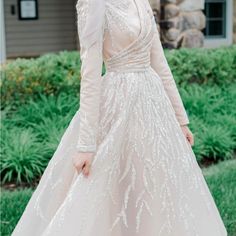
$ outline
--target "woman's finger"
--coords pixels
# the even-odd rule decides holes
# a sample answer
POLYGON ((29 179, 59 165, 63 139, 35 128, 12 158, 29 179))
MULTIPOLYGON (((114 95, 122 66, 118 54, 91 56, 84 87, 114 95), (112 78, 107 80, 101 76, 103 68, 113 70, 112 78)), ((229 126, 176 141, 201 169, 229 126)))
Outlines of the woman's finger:
POLYGON ((195 145, 194 144, 194 139, 192 134, 190 132, 188 135, 188 139, 191 146, 195 145))
POLYGON ((90 168, 91 166, 90 162, 86 162, 84 167, 83 170, 83 174, 86 176, 88 176, 90 172, 90 168))
POLYGON ((82 170, 83 166, 84 163, 81 161, 80 161, 76 163, 75 166, 76 169, 78 174, 80 174, 82 170))

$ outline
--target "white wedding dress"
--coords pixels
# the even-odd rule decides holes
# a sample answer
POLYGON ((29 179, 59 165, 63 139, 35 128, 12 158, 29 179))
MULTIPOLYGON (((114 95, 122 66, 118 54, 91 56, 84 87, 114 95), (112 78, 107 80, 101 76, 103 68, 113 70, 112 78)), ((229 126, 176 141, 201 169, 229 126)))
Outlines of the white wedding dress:
MULTIPOLYGON (((73 117, 45 171, 24 212, 13 232, 12 236, 223 236, 227 235, 224 225, 198 165, 190 145, 183 134, 180 126, 189 123, 187 116, 170 70, 164 55, 150 6, 147 0, 105 0, 105 11, 100 10, 100 4, 94 13, 102 15, 102 25, 98 22, 97 38, 88 46, 89 42, 80 37, 82 63, 81 76, 80 108, 73 117), (72 163, 72 157, 77 151, 84 152, 95 152, 90 176, 86 178, 82 174, 78 175, 72 163), (106 67, 106 74, 101 76, 102 64, 104 60, 106 67)), ((78 15, 78 31, 82 34, 91 13, 91 0, 79 0, 76 6, 78 15)))

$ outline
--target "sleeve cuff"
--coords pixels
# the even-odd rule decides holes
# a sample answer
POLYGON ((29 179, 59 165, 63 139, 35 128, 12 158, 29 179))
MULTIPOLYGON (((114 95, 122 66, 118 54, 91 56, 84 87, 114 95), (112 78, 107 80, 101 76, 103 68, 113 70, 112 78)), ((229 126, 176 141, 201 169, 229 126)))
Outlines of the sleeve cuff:
POLYGON ((188 117, 184 117, 186 118, 183 118, 179 119, 181 118, 177 119, 179 124, 180 124, 180 126, 188 125, 190 123, 188 117))

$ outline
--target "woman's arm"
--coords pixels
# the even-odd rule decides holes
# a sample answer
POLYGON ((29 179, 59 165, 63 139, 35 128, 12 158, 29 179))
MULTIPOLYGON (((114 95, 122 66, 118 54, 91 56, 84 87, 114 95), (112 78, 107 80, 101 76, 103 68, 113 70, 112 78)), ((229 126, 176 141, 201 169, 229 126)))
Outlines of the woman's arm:
POLYGON ((77 3, 78 23, 78 31, 80 42, 81 69, 80 97, 80 104, 79 113, 80 111, 79 137, 77 145, 77 150, 80 152, 96 152, 96 144, 98 127, 99 111, 101 80, 102 67, 103 59, 102 55, 103 45, 103 30, 92 44, 88 46, 87 41, 81 36, 83 32, 86 22, 88 12, 88 6, 84 5, 89 1, 80 1, 77 3))
MULTIPOLYGON (((171 102, 175 112, 176 117, 180 125, 185 125, 189 124, 189 120, 179 93, 174 79, 171 71, 165 56, 164 53, 163 48, 160 41, 159 34, 155 25, 155 33, 152 45, 151 52, 151 65, 153 69, 154 69, 161 79, 163 83, 166 92, 171 102)), ((154 17, 153 20, 154 22, 154 17)))

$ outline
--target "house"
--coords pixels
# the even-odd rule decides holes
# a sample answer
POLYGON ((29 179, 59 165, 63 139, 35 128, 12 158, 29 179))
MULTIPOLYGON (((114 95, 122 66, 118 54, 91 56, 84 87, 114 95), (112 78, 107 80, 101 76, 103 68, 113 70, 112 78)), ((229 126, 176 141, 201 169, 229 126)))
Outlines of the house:
MULTIPOLYGON (((1 37, 0 58, 1 62, 5 61, 5 58, 28 57, 32 57, 44 54, 50 52, 55 52, 63 50, 74 50, 79 48, 77 33, 75 4, 77 0, 0 0, 1 37)), ((150 0, 154 11, 157 15, 157 21, 159 21, 163 44, 168 47, 173 47, 190 46, 197 47, 201 46, 210 47, 217 47, 223 45, 229 45, 236 41, 236 0, 163 0, 160 5, 159 0, 150 0), (234 31, 233 28, 233 20, 234 22, 234 31)))
MULTIPOLYGON (((162 0, 159 9, 157 5, 156 11, 159 15, 158 20, 160 25, 162 40, 163 44, 167 47, 173 48, 184 47, 216 47, 226 45, 230 45, 234 42, 236 42, 235 36, 236 4, 236 0, 162 0), (234 29, 233 26, 233 20, 234 22, 234 29)), ((156 0, 150 0, 152 4, 156 2, 156 0)))

